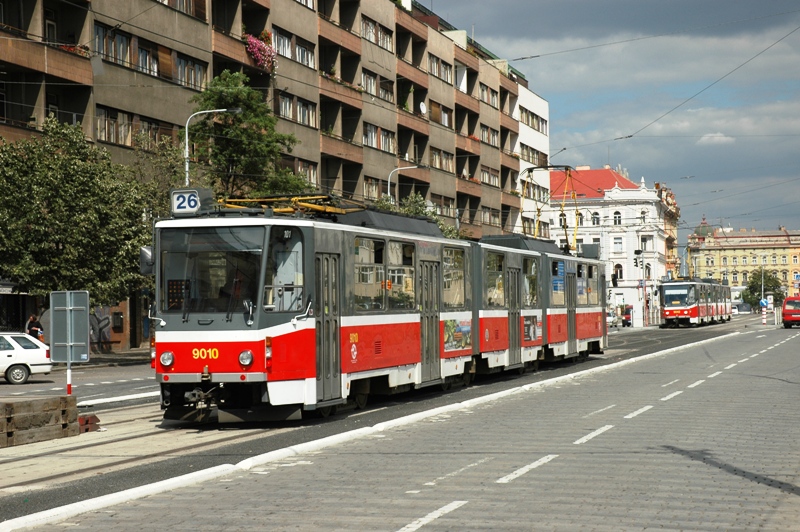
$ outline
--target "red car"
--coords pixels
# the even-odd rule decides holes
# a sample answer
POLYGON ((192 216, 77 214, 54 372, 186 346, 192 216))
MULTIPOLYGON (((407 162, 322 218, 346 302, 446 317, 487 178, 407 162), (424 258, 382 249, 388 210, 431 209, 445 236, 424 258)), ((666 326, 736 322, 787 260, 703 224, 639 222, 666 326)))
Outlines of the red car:
POLYGON ((632 326, 632 313, 633 305, 627 305, 624 310, 622 321, 623 327, 628 327, 632 326))
POLYGON ((787 297, 784 301, 782 309, 782 320, 784 328, 791 328, 794 324, 800 325, 800 296, 794 296, 790 297, 787 297))

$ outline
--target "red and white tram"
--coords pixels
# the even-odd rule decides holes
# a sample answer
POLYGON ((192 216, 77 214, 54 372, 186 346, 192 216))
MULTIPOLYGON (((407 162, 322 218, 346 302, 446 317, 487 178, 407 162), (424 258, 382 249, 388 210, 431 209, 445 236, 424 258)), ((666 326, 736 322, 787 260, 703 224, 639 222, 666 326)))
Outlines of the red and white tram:
POLYGON ((662 312, 662 322, 661 327, 675 327, 683 325, 695 326, 731 320, 732 311, 732 303, 730 287, 709 279, 693 279, 691 280, 677 280, 665 282, 661 285, 660 295, 662 312))
POLYGON ((478 242, 443 238, 437 226, 430 221, 344 206, 341 199, 322 197, 287 216, 278 208, 228 208, 204 199, 204 191, 178 190, 172 192, 173 217, 155 223, 153 248, 142 269, 155 272, 154 364, 166 418, 204 420, 216 409, 220 421, 297 418, 304 410, 325 413, 349 401, 363 408, 369 394, 390 394, 424 386, 468 383, 475 374, 536 367, 539 361, 584 356, 607 347, 603 268, 598 260, 567 255, 551 242, 519 236, 488 237, 478 242))

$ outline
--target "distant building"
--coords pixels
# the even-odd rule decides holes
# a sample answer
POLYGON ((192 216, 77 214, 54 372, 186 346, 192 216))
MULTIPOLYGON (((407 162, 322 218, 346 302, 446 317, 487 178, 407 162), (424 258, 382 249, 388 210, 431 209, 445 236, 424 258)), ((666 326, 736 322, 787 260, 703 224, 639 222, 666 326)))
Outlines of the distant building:
POLYGON ((600 244, 600 259, 606 262, 606 277, 609 282, 609 302, 615 306, 630 305, 640 308, 647 302, 644 323, 654 323, 659 315, 656 284, 664 278, 676 278, 679 268, 677 250, 677 227, 680 211, 671 190, 657 183, 653 189, 645 186, 644 177, 638 185, 627 178, 627 171, 620 168, 612 169, 608 166, 597 170, 582 166, 570 171, 552 171, 550 177, 551 201, 545 217, 550 219, 551 235, 562 248, 568 246, 580 253, 584 244, 600 244))
POLYGON ((712 278, 731 286, 733 295, 739 293, 746 287, 754 272, 758 275, 762 266, 780 280, 787 295, 800 295, 800 230, 788 230, 784 227, 773 230, 738 229, 716 227, 709 225, 704 217, 702 221, 688 238, 688 250, 690 275, 705 278, 712 278))

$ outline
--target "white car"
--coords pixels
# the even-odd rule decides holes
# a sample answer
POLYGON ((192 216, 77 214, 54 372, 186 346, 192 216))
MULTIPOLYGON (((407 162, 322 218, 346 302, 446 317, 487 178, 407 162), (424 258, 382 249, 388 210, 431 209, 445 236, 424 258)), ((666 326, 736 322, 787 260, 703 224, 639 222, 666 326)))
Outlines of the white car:
POLYGON ((4 376, 5 380, 11 384, 25 384, 31 374, 50 374, 53 365, 50 356, 49 346, 24 333, 0 333, 0 375, 4 376))

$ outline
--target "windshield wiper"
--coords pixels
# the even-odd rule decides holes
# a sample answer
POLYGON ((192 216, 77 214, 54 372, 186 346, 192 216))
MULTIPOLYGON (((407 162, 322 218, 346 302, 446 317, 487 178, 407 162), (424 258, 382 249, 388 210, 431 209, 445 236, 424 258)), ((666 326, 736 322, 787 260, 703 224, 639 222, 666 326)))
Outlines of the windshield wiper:
POLYGON ((184 285, 183 296, 183 311, 182 320, 184 323, 188 321, 188 319, 190 308, 190 301, 189 303, 191 292, 191 280, 186 280, 184 285))
POLYGON ((239 278, 239 270, 237 266, 232 280, 230 294, 228 304, 227 306, 226 321, 230 322, 232 319, 232 315, 236 304, 239 300, 238 293, 240 288, 241 282, 239 278))

